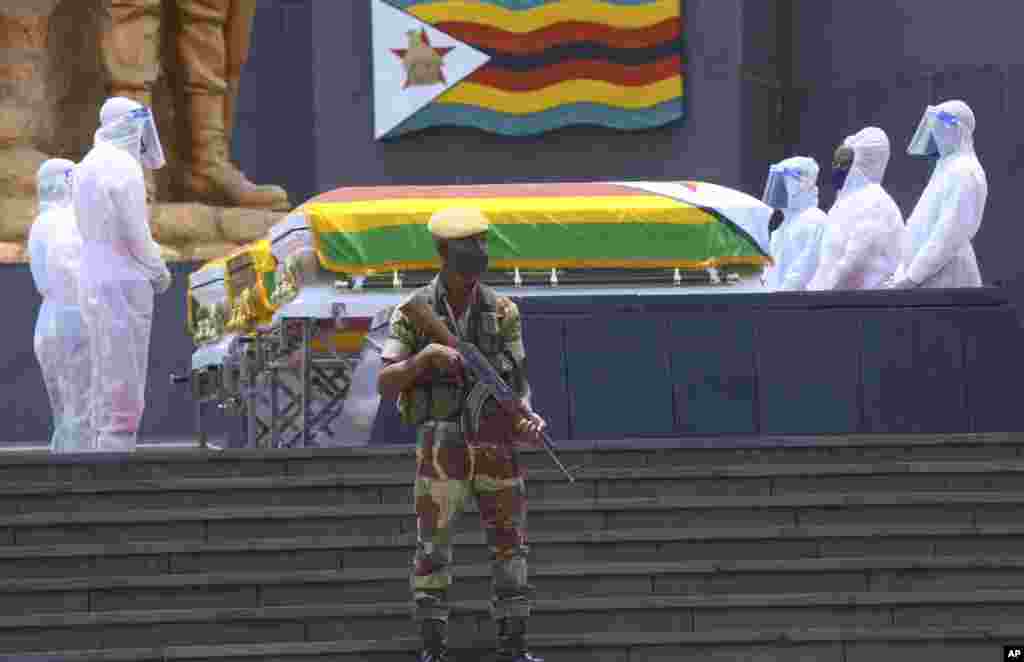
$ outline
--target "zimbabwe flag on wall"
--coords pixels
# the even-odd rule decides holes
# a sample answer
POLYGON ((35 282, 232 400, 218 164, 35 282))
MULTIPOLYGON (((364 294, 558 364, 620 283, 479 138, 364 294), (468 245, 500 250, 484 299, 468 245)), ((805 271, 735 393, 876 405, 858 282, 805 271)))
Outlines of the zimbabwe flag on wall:
POLYGON ((663 125, 684 117, 684 49, 681 0, 372 0, 375 124, 376 138, 388 138, 435 126, 473 127, 502 135, 532 135, 571 125, 596 125, 622 130, 646 129, 663 125))

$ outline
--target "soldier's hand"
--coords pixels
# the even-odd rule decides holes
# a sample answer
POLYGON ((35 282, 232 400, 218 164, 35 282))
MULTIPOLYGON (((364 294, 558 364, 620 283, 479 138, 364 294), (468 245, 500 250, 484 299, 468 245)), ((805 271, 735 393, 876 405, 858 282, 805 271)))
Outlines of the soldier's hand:
POLYGON ((543 443, 543 434, 547 426, 546 421, 535 412, 530 411, 526 416, 521 419, 518 428, 519 437, 523 443, 535 447, 540 447, 543 443))
POLYGON ((423 350, 428 366, 444 374, 451 374, 461 378, 462 372, 462 357, 456 350, 450 347, 436 343, 432 343, 423 350))

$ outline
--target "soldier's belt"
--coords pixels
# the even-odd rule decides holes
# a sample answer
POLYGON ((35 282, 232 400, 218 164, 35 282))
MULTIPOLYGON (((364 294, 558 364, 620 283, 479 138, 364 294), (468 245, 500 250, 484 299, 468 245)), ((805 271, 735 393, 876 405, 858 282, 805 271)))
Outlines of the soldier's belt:
POLYGON ((420 430, 432 432, 434 441, 438 442, 453 441, 464 442, 465 438, 460 421, 427 421, 420 425, 420 430))

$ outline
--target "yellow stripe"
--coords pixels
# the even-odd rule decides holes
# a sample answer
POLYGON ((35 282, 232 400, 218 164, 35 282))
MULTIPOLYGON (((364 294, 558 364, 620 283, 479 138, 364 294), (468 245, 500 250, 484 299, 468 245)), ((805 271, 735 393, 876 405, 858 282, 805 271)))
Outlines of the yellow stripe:
POLYGON ((560 106, 584 102, 631 110, 647 108, 681 97, 684 91, 683 77, 679 75, 644 86, 620 86, 604 81, 584 79, 566 80, 538 90, 522 92, 511 92, 467 81, 459 83, 438 97, 435 103, 444 104, 461 104, 479 107, 506 114, 521 115, 536 113, 560 106))
POLYGON ((662 0, 639 6, 611 6, 598 0, 565 0, 527 10, 511 10, 491 4, 468 0, 447 0, 449 1, 417 5, 407 10, 410 14, 429 24, 454 21, 465 21, 497 28, 510 32, 525 33, 561 22, 572 21, 592 22, 617 28, 640 28, 650 26, 671 18, 680 18, 680 0, 662 0))
MULTIPOLYGON (((525 259, 519 260, 491 260, 489 269, 493 271, 518 268, 547 270, 552 268, 561 269, 640 269, 675 268, 697 270, 727 266, 765 266, 769 264, 769 258, 761 256, 725 256, 702 261, 638 259, 634 261, 593 259, 589 260, 570 259, 552 260, 525 259)), ((321 265, 334 272, 359 275, 387 272, 392 270, 407 271, 421 271, 438 269, 440 265, 439 260, 423 261, 402 261, 375 263, 372 268, 362 264, 337 262, 333 260, 317 246, 317 250, 321 265)))
POLYGON ((632 222, 699 225, 715 222, 714 217, 699 208, 662 196, 635 195, 637 196, 458 198, 417 199, 391 199, 308 204, 304 207, 315 233, 360 232, 384 228, 421 224, 425 225, 432 214, 444 208, 469 205, 485 214, 493 225, 530 224, 620 224, 632 222))

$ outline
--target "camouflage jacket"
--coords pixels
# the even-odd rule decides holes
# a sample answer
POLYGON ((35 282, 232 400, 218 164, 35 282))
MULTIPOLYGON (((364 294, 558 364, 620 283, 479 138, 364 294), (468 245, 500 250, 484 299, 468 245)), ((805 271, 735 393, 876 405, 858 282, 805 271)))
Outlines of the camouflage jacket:
MULTIPOLYGON (((410 296, 425 295, 433 303, 435 311, 453 333, 477 346, 506 382, 522 396, 529 397, 529 387, 525 377, 525 352, 523 343, 521 319, 517 305, 506 297, 500 297, 488 286, 479 283, 466 310, 458 322, 452 321, 447 304, 447 296, 442 279, 438 276, 428 285, 410 296)), ((460 386, 453 377, 440 374, 429 369, 413 386, 399 395, 397 404, 403 423, 418 425, 428 420, 443 421, 457 420, 461 414, 466 397, 473 386, 470 375, 466 384, 460 386)), ((390 322, 390 334, 381 357, 388 363, 410 358, 430 344, 430 340, 414 326, 397 307, 390 322)))

